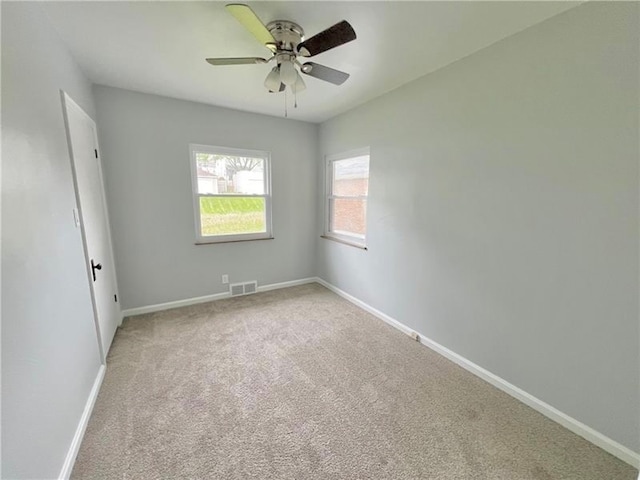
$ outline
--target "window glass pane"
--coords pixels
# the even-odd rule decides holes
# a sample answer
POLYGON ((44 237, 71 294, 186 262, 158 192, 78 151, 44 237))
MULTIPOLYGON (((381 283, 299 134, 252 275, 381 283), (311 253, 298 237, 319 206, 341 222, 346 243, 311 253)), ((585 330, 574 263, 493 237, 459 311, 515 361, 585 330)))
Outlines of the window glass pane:
POLYGON ((197 177, 197 186, 199 194, 230 194, 261 195, 265 194, 265 176, 264 172, 265 162, 264 158, 258 158, 211 154, 199 152, 196 155, 197 177))
POLYGON ((340 196, 366 196, 368 192, 369 164, 369 155, 342 160, 333 161, 332 195, 340 196))
POLYGON ((200 197, 201 232, 203 236, 227 235, 253 233, 266 232, 266 202, 264 197, 249 197, 236 196, 232 197, 200 197))
POLYGON ((366 230, 366 199, 335 198, 330 200, 330 231, 334 233, 341 234, 352 235, 364 238, 366 230))

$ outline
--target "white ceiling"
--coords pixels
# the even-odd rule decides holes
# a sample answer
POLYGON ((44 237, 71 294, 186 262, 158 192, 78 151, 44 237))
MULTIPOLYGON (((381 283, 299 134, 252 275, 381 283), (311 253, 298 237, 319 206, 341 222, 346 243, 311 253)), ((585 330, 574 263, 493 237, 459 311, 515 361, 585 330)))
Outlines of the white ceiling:
MULTIPOLYGON (((269 51, 257 42, 224 8, 224 2, 85 2, 43 2, 43 7, 66 44, 88 77, 95 83, 276 116, 284 115, 284 94, 269 94, 262 84, 272 64, 214 67, 205 62, 205 57, 269 56, 269 51)), ((479 50, 497 41, 577 5, 566 1, 523 2, 515 1, 493 2, 325 2, 303 1, 299 2, 252 2, 248 3, 265 24, 274 19, 292 20, 300 24, 309 37, 345 18, 353 25, 358 37, 355 41, 315 57, 311 60, 352 74, 343 86, 337 86, 306 76, 307 90, 298 96, 298 108, 294 110, 289 94, 289 117, 314 122, 320 122, 479 50)))

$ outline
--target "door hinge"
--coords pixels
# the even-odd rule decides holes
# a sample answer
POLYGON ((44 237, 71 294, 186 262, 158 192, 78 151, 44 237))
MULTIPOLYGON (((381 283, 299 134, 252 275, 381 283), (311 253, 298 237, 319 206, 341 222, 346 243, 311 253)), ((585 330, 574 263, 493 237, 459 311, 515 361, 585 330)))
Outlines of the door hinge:
POLYGON ((114 301, 117 303, 118 302, 117 295, 118 294, 114 294, 114 301))
POLYGON ((95 156, 96 160, 98 158, 98 154, 97 149, 94 149, 95 156))

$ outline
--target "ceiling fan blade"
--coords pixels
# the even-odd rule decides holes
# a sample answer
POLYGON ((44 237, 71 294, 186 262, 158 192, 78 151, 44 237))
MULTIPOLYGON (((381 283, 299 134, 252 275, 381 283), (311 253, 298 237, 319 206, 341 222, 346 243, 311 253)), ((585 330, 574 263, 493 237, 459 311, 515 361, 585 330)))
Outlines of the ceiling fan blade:
POLYGON ((302 42, 298 45, 297 50, 300 55, 308 57, 313 56, 344 44, 356 39, 356 34, 353 28, 347 21, 344 20, 302 42))
POLYGON ((308 62, 302 65, 301 70, 304 73, 308 75, 337 85, 341 85, 348 79, 350 75, 344 72, 312 62, 308 62))
POLYGON ((270 44, 275 44, 276 42, 273 36, 266 27, 250 7, 244 4, 227 4, 225 7, 229 13, 235 17, 262 45, 270 44))
POLYGON ((238 58, 207 58, 206 61, 212 65, 218 66, 231 65, 257 64, 267 63, 266 59, 258 57, 242 57, 238 58))

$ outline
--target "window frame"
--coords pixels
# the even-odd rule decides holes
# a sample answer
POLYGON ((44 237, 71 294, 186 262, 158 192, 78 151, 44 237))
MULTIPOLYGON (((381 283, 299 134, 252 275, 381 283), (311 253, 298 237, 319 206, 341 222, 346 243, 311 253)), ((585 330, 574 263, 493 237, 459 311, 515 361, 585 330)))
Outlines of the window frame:
POLYGON ((353 235, 346 233, 339 233, 331 230, 331 201, 337 199, 345 198, 350 199, 364 199, 366 207, 365 216, 365 222, 368 215, 368 209, 369 197, 367 184, 367 195, 353 196, 333 195, 333 186, 334 162, 362 156, 367 156, 369 160, 369 165, 367 181, 369 184, 370 176, 370 166, 371 162, 370 147, 364 147, 335 154, 325 155, 325 173, 324 226, 324 232, 323 237, 367 250, 368 222, 365 225, 365 233, 362 237, 358 235, 353 235))
POLYGON ((268 151, 197 144, 191 143, 189 145, 193 208, 195 220, 196 245, 258 240, 273 239, 272 218, 271 162, 271 155, 268 151), (207 154, 259 158, 264 161, 264 194, 202 194, 198 192, 197 161, 196 153, 203 153, 207 154), (240 197, 253 197, 265 199, 265 232, 218 235, 202 235, 201 224, 200 197, 221 197, 228 198, 233 196, 240 197))

